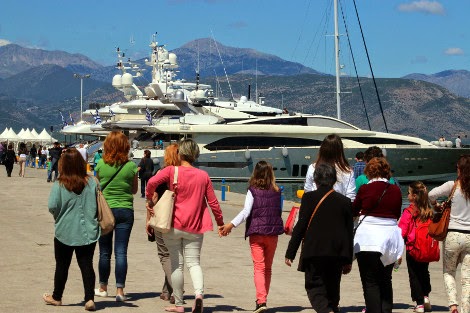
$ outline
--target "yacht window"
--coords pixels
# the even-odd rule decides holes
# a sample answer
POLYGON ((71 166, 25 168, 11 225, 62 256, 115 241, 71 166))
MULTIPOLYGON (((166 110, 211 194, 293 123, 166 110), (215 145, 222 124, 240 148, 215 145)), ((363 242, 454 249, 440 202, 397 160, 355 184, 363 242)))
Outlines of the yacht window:
POLYGON ((294 164, 293 167, 292 172, 292 176, 295 177, 299 176, 299 166, 298 164, 294 164))
POLYGON ((343 139, 347 139, 349 140, 358 142, 369 145, 393 144, 400 145, 420 145, 419 143, 415 143, 415 142, 398 139, 389 138, 375 137, 342 137, 343 139))
POLYGON ((305 165, 305 164, 301 166, 301 176, 306 176, 308 169, 309 165, 305 165))
POLYGON ((279 137, 266 137, 250 136, 244 137, 226 137, 213 142, 205 146, 205 148, 211 151, 224 150, 235 150, 256 149, 267 149, 273 147, 302 147, 321 146, 322 141, 317 140, 313 139, 299 138, 279 137))

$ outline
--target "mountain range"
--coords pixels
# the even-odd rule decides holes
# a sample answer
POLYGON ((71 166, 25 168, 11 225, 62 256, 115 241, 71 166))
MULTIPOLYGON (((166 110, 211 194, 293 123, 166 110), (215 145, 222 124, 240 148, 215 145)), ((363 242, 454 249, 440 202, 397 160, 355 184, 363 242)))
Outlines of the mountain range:
MULTIPOLYGON (((91 74, 90 78, 83 80, 84 110, 91 103, 111 103, 124 100, 121 93, 111 87, 112 76, 120 72, 113 66, 103 66, 83 55, 64 52, 25 48, 14 44, 0 46, 0 55, 3 65, 0 69, 0 128, 13 127, 17 131, 22 127, 48 128, 52 125, 56 130, 61 124, 59 110, 71 115, 78 121, 80 105, 80 83, 72 74, 91 74)), ((202 82, 213 86, 220 85, 225 96, 231 97, 226 79, 221 77, 224 72, 228 74, 234 97, 246 96, 249 83, 266 96, 267 105, 285 107, 289 110, 336 116, 336 106, 334 92, 335 84, 334 77, 296 63, 287 61, 273 55, 263 53, 255 50, 229 47, 208 39, 197 39, 171 51, 177 55, 180 68, 178 77, 193 81, 198 66, 202 82)), ((463 70, 451 70, 431 75, 411 74, 401 78, 376 80, 388 127, 391 132, 418 136, 430 140, 442 134, 448 137, 469 133, 470 104, 470 72, 463 70)), ((367 78, 360 78, 365 100, 364 105, 359 95, 356 79, 342 77, 342 119, 364 129, 368 128, 364 112, 366 107, 373 130, 384 130, 384 123, 381 116, 372 81, 367 78)), ((136 83, 141 87, 150 81, 150 74, 147 70, 136 83)), ((144 58, 133 62, 146 69, 144 58)))

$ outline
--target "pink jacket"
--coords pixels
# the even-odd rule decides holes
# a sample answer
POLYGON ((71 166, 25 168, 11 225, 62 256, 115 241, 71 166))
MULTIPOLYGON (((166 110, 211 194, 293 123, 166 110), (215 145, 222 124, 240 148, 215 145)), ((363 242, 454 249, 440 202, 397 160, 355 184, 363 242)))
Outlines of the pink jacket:
POLYGON ((402 231, 402 236, 405 240, 407 252, 413 248, 413 243, 415 242, 416 232, 414 217, 415 217, 417 213, 412 203, 403 211, 398 224, 402 231))
MULTIPOLYGON (((224 224, 222 212, 214 191, 211 180, 205 171, 192 167, 178 166, 178 179, 173 220, 173 228, 192 233, 202 233, 213 230, 212 220, 207 205, 209 205, 216 221, 217 225, 221 226, 224 224)), ((173 190, 174 166, 168 166, 159 172, 148 181, 146 191, 146 198, 151 199, 156 187, 163 183, 168 184, 171 190, 173 190)))

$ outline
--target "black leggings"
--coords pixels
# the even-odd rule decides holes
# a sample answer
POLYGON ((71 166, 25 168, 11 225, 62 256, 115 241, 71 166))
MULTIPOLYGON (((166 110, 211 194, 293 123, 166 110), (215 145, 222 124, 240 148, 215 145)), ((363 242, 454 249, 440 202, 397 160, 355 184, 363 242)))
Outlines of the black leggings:
POLYGON ((54 238, 54 247, 56 266, 54 278, 54 290, 52 296, 54 300, 60 301, 62 298, 68 276, 68 272, 74 251, 75 251, 77 262, 81 271, 85 294, 84 301, 94 300, 95 273, 93 267, 93 258, 96 242, 83 246, 69 246, 62 243, 56 238, 54 238))
POLYGON ((419 262, 415 260, 411 257, 407 250, 406 254, 406 258, 409 277, 411 293, 412 300, 416 302, 418 306, 424 304, 424 296, 428 296, 431 291, 430 276, 428 269, 430 263, 426 262, 419 262))

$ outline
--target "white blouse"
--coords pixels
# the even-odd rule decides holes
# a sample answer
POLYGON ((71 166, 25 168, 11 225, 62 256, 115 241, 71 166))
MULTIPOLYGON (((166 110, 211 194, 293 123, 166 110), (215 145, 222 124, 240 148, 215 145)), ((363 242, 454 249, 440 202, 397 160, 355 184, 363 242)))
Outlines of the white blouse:
MULTIPOLYGON (((337 180, 333 187, 334 190, 351 199, 351 201, 354 201, 356 194, 355 190, 356 188, 355 184, 354 173, 352 169, 348 172, 343 172, 338 167, 336 168, 337 174, 337 180)), ((318 188, 314 182, 314 178, 315 164, 311 164, 308 169, 306 176, 304 187, 304 192, 313 191, 318 188)))

